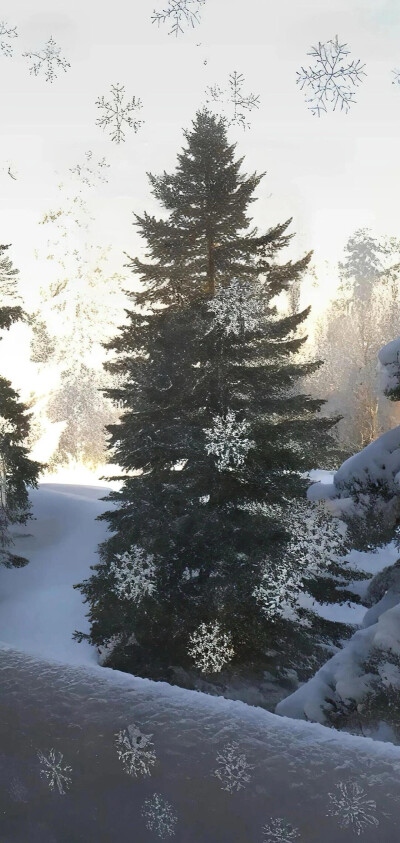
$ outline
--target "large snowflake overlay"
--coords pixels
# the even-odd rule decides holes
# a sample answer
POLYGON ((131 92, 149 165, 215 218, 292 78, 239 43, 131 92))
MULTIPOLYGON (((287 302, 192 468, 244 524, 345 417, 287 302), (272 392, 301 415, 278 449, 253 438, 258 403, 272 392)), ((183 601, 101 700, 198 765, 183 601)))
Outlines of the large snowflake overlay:
POLYGON ((6 57, 11 57, 13 53, 13 49, 12 46, 7 39, 18 38, 17 27, 9 27, 5 21, 0 21, 0 50, 6 57))
POLYGON ((344 828, 349 827, 359 836, 368 826, 379 826, 379 821, 375 814, 376 808, 376 804, 374 800, 370 799, 361 786, 356 782, 345 783, 341 782, 336 786, 336 792, 328 794, 331 803, 328 814, 337 817, 340 825, 344 828))
POLYGON ((392 84, 395 84, 400 85, 400 69, 397 69, 397 68, 391 71, 394 77, 392 81, 392 84))
POLYGON ((133 545, 130 550, 122 554, 116 554, 110 565, 110 570, 115 578, 114 590, 118 597, 138 603, 142 600, 144 596, 153 594, 156 588, 155 577, 156 568, 154 564, 154 556, 148 553, 141 547, 137 545, 133 545))
POLYGON ((249 450, 255 447, 255 441, 249 438, 250 424, 244 420, 239 422, 234 411, 228 410, 224 416, 219 415, 213 418, 213 427, 204 429, 206 440, 205 450, 207 454, 216 456, 218 470, 222 471, 226 470, 231 471, 240 467, 245 463, 249 450))
POLYGON ((193 29, 200 20, 200 9, 204 4, 206 0, 168 0, 168 4, 165 8, 158 12, 154 10, 152 17, 152 23, 157 22, 158 25, 167 21, 172 21, 172 27, 169 33, 177 36, 184 31, 184 26, 191 26, 193 29))
POLYGON ((55 72, 55 68, 61 68, 65 71, 71 66, 65 59, 60 56, 61 49, 51 36, 41 51, 34 52, 32 51, 23 53, 23 56, 34 60, 33 64, 30 68, 30 72, 37 76, 40 72, 43 67, 46 80, 52 83, 57 76, 55 72))
POLYGON ((292 826, 282 818, 275 818, 263 827, 263 840, 267 843, 292 843, 292 841, 299 839, 300 835, 297 829, 292 826))
POLYGON ((125 141, 125 133, 123 127, 124 123, 134 129, 135 134, 143 123, 135 115, 142 107, 141 100, 132 95, 131 101, 124 103, 125 87, 119 83, 111 86, 112 101, 105 100, 104 96, 96 100, 96 104, 99 109, 104 111, 104 115, 96 120, 96 124, 104 129, 109 126, 111 127, 110 135, 112 140, 118 144, 125 141))
POLYGON ((41 775, 47 779, 50 790, 54 791, 57 789, 60 795, 64 795, 69 788, 72 780, 68 774, 73 771, 70 766, 63 764, 63 754, 51 749, 47 757, 41 750, 37 753, 41 766, 41 775))
POLYGON ((214 102, 223 104, 230 109, 227 119, 230 125, 240 125, 244 130, 250 127, 247 117, 248 112, 259 107, 260 101, 260 96, 252 93, 245 95, 242 90, 244 83, 244 76, 236 71, 229 75, 228 85, 228 89, 224 89, 217 85, 211 86, 207 89, 206 93, 209 98, 206 102, 210 103, 214 102))
POLYGON ((230 742, 217 755, 217 761, 218 765, 213 774, 222 782, 222 789, 230 793, 238 791, 251 781, 251 770, 255 768, 248 763, 245 755, 239 751, 239 745, 235 742, 230 742))
POLYGON ((301 90, 305 89, 307 93, 306 100, 309 108, 313 114, 319 116, 329 110, 335 111, 338 106, 346 113, 349 111, 350 105, 354 103, 355 89, 360 83, 366 74, 364 70, 365 65, 359 60, 346 61, 346 56, 350 53, 345 43, 340 44, 337 37, 325 43, 319 42, 317 47, 312 47, 308 55, 315 59, 314 64, 297 72, 297 82, 301 90))
POLYGON ((107 182, 108 180, 105 174, 105 169, 110 166, 106 161, 104 157, 96 162, 92 161, 93 157, 93 152, 90 150, 85 153, 85 161, 81 164, 78 163, 74 168, 70 168, 70 172, 74 174, 79 178, 81 182, 91 188, 97 182, 107 182))
POLYGON ((134 723, 116 734, 116 744, 118 757, 121 761, 125 771, 130 775, 137 777, 141 775, 151 775, 151 767, 156 763, 156 756, 153 748, 152 735, 144 735, 134 723))
POLYGON ((171 804, 158 793, 154 793, 151 799, 145 800, 142 810, 142 815, 146 822, 146 827, 151 831, 155 832, 159 838, 164 838, 175 835, 175 828, 177 821, 177 817, 171 804))
POLYGON ((301 578, 292 572, 288 566, 284 565, 280 567, 271 569, 267 565, 262 575, 260 582, 253 592, 253 596, 260 605, 261 611, 268 620, 273 621, 283 614, 284 608, 290 604, 298 593, 301 587, 301 578))
POLYGON ((260 289, 246 281, 235 279, 226 286, 219 286, 216 295, 209 301, 208 308, 214 315, 214 323, 223 329, 226 335, 232 334, 238 336, 259 329, 263 314, 263 306, 260 289))
POLYGON ((191 647, 188 649, 188 653, 193 659, 197 668, 206 674, 220 672, 224 666, 233 658, 234 652, 230 633, 222 632, 219 623, 209 624, 202 623, 192 634, 189 639, 191 647))

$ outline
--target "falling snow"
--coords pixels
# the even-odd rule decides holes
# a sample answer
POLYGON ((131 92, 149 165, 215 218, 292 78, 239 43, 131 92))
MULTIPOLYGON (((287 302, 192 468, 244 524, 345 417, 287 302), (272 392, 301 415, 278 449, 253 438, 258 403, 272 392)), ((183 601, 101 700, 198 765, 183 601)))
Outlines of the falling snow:
POLYGON ((235 279, 226 286, 220 286, 208 305, 208 309, 214 314, 214 324, 220 327, 226 335, 232 334, 236 336, 242 335, 247 332, 257 330, 260 326, 263 314, 263 306, 259 287, 246 281, 235 279))
POLYGON ((110 571, 114 575, 115 579, 114 591, 118 597, 138 603, 147 595, 152 595, 156 587, 155 580, 155 573, 156 569, 153 563, 154 557, 152 554, 147 554, 143 548, 137 545, 133 545, 128 552, 121 554, 116 554, 110 565, 110 571))
POLYGON ((175 835, 175 827, 178 820, 173 808, 167 800, 163 798, 160 794, 154 793, 151 799, 145 800, 142 810, 142 815, 145 819, 147 828, 156 833, 158 837, 163 839, 175 835))
POLYGON ((41 765, 41 775, 47 779, 50 790, 54 791, 57 789, 60 795, 64 795, 69 788, 72 780, 68 774, 73 771, 70 766, 63 764, 63 753, 57 752, 52 748, 47 756, 39 750, 37 754, 41 765))
POLYGON ((225 633, 221 631, 219 623, 209 624, 202 623, 189 639, 191 646, 188 650, 188 654, 192 657, 195 663, 196 667, 206 674, 220 672, 224 666, 233 658, 234 652, 230 633, 225 633))
POLYGON ((255 447, 255 442, 248 437, 250 425, 247 421, 238 421, 235 411, 228 410, 225 416, 219 415, 213 418, 213 428, 204 429, 206 440, 205 450, 207 454, 215 456, 218 469, 220 472, 226 470, 231 471, 240 467, 245 463, 249 450, 255 447))
POLYGON ((61 48, 57 46, 53 38, 51 36, 41 51, 35 52, 32 51, 23 53, 23 56, 35 60, 33 64, 30 68, 30 73, 37 76, 43 68, 46 81, 53 82, 57 77, 54 67, 63 69, 65 71, 71 66, 65 59, 60 56, 61 48))
POLYGON ((260 101, 260 96, 250 93, 245 95, 242 90, 245 80, 243 75, 235 71, 229 75, 228 88, 224 89, 217 85, 208 87, 206 92, 208 103, 219 103, 228 108, 227 120, 230 125, 240 125, 244 130, 250 127, 248 120, 248 112, 259 107, 260 101))
POLYGON ((235 742, 230 742, 217 755, 217 761, 218 765, 213 774, 221 781, 222 789, 230 793, 238 791, 246 786, 250 782, 251 778, 250 771, 255 768, 248 763, 245 754, 239 752, 239 745, 235 742))
POLYGON ((297 829, 296 829, 288 823, 282 818, 275 818, 263 827, 263 839, 264 843, 292 843, 292 841, 299 839, 300 835, 297 829))
POLYGON ((331 804, 328 813, 328 815, 337 817, 340 825, 344 828, 350 828, 359 836, 368 826, 378 826, 379 822, 375 814, 376 809, 376 805, 375 801, 369 798, 367 794, 357 782, 344 783, 340 782, 336 787, 335 793, 328 793, 331 804))
POLYGON ((156 756, 153 748, 152 735, 143 734, 135 723, 120 731, 116 735, 116 744, 118 757, 121 761, 124 769, 129 775, 137 777, 141 775, 151 775, 151 767, 156 763, 156 756))
POLYGON ((111 101, 105 100, 104 96, 96 100, 96 104, 99 109, 104 111, 104 115, 96 120, 96 124, 102 128, 110 127, 110 132, 111 140, 118 144, 125 141, 125 133, 123 127, 124 122, 128 126, 134 129, 135 134, 143 123, 135 115, 142 107, 141 100, 133 96, 130 102, 124 103, 125 87, 118 83, 110 88, 112 97, 111 101))
POLYGON ((154 10, 152 17, 152 23, 163 24, 167 22, 172 22, 172 27, 169 34, 173 34, 177 36, 184 31, 185 26, 194 28, 200 21, 200 8, 205 4, 205 0, 168 0, 167 6, 160 11, 154 10))
POLYGON ((306 102, 313 115, 319 116, 329 110, 335 111, 338 105, 346 114, 354 102, 355 90, 366 74, 364 69, 365 65, 359 59, 345 62, 345 57, 350 53, 345 43, 340 44, 337 37, 325 43, 319 42, 317 47, 312 47, 308 55, 315 59, 314 63, 306 68, 302 67, 297 73, 297 82, 302 90, 307 91, 306 102))
POLYGON ((6 57, 11 57, 13 53, 13 48, 9 41, 4 39, 10 39, 18 37, 17 27, 9 27, 5 21, 0 21, 0 50, 6 57))

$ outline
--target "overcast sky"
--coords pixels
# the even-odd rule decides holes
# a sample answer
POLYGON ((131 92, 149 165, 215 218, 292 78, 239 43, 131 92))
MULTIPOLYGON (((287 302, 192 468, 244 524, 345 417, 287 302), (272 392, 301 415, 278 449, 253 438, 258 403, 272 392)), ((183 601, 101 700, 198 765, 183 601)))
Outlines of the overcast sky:
MULTIPOLYGON (((0 150, 0 209, 1 241, 13 244, 12 255, 24 282, 33 291, 40 282, 40 265, 31 257, 39 237, 38 220, 55 201, 58 181, 91 150, 97 157, 105 156, 110 165, 108 184, 98 187, 94 201, 99 242, 114 243, 123 264, 123 251, 133 254, 141 248, 132 224, 132 212, 159 212, 149 190, 145 171, 156 173, 174 168, 176 155, 183 142, 182 129, 189 126, 197 108, 204 105, 207 85, 226 85, 229 73, 236 70, 245 76, 245 90, 260 96, 260 107, 249 115, 251 128, 245 131, 237 127, 229 130, 248 171, 268 171, 258 190, 259 201, 252 208, 256 222, 261 229, 293 216, 294 255, 313 249, 318 266, 337 259, 348 235, 357 227, 368 225, 380 233, 400 235, 400 173, 399 164, 400 86, 392 85, 392 69, 400 66, 400 3, 396 0, 322 0, 207 0, 201 10, 200 24, 176 38, 168 34, 169 27, 151 24, 152 11, 161 8, 164 0, 116 0, 107 4, 101 0, 35 0, 34 9, 31 0, 14 0, 2 6, 2 18, 18 30, 18 38, 12 39, 13 58, 0 55, 0 71, 3 75, 0 150), (347 43, 353 57, 365 62, 367 73, 349 114, 337 112, 313 118, 296 83, 296 72, 307 60, 310 45, 336 37, 347 43), (144 124, 137 134, 128 128, 125 142, 117 146, 95 122, 100 115, 94 101, 103 94, 108 98, 111 83, 125 84, 126 95, 140 97, 144 124), (42 48, 52 34, 71 67, 51 84, 42 76, 29 75, 29 61, 21 53, 42 48), (10 163, 17 175, 16 181, 6 173, 10 163)), ((332 280, 328 273, 320 298, 329 294, 332 280)))

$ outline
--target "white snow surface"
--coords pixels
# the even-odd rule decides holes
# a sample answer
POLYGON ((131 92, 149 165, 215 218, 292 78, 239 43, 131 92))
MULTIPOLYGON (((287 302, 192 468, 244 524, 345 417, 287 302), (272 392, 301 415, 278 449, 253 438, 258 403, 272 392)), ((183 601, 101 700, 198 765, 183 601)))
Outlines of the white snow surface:
POLYGON ((379 352, 378 355, 381 371, 381 384, 384 391, 395 389, 399 386, 400 378, 400 337, 386 344, 379 352))
POLYGON ((75 630, 89 632, 89 624, 85 615, 88 608, 83 604, 81 592, 72 586, 90 575, 90 565, 98 563, 97 545, 107 537, 107 524, 94 519, 111 506, 99 499, 107 494, 107 488, 69 484, 45 483, 32 492, 33 514, 36 520, 29 520, 26 525, 14 529, 16 551, 29 559, 29 565, 19 569, 0 568, 0 642, 32 655, 58 660, 67 664, 97 664, 97 651, 86 642, 79 643, 71 639, 75 630))

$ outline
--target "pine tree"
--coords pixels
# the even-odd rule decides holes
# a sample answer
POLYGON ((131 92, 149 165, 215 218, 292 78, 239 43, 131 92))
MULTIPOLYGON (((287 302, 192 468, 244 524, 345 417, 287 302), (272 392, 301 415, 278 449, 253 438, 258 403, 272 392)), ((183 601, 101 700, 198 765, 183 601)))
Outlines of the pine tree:
MULTIPOLYGON (((125 407, 120 424, 109 427, 113 462, 124 468, 123 487, 106 498, 117 506, 103 515, 114 535, 100 547, 101 560, 90 579, 79 585, 90 605, 91 642, 101 647, 113 644, 107 664, 144 675, 178 679, 169 667, 218 672, 230 662, 237 667, 267 666, 273 647, 279 663, 289 666, 290 659, 281 655, 297 622, 297 635, 308 637, 294 609, 303 577, 313 578, 298 537, 298 508, 308 485, 305 472, 317 464, 335 420, 319 417, 322 401, 298 393, 297 382, 321 364, 297 359, 306 338, 296 335, 310 310, 281 317, 273 299, 301 277, 311 256, 280 264, 276 259, 290 241, 289 220, 259 235, 247 213, 262 176, 244 174, 227 137, 225 121, 201 110, 196 117, 173 175, 149 176, 152 191, 169 215, 161 220, 147 214, 136 216, 136 223, 148 246, 148 262, 130 258, 130 265, 141 281, 141 290, 133 295, 129 322, 109 346, 116 355, 109 367, 123 384, 108 393, 125 407)), ((312 661, 313 642, 308 639, 308 655, 312 661)))
MULTIPOLYGON (((0 563, 7 567, 22 566, 28 563, 26 559, 13 553, 10 549, 12 542, 9 531, 10 525, 17 523, 26 523, 30 513, 28 487, 37 487, 37 481, 41 465, 29 458, 25 442, 29 433, 29 416, 24 405, 19 400, 18 395, 8 380, 0 376, 0 563)), ((16 288, 16 279, 18 272, 5 252, 9 247, 1 244, 0 249, 0 329, 9 329, 15 322, 24 318, 22 307, 15 303, 18 299, 16 288)))

